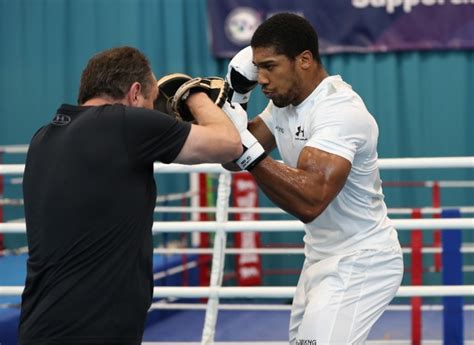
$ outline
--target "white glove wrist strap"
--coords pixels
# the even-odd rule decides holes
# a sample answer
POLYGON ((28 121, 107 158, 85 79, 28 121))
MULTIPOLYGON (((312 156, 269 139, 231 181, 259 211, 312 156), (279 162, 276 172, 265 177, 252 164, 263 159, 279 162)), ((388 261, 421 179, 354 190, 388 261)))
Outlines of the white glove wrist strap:
POLYGON ((235 103, 244 104, 249 102, 250 96, 252 92, 253 91, 250 91, 244 94, 239 93, 234 90, 233 89, 231 100, 232 103, 235 103))

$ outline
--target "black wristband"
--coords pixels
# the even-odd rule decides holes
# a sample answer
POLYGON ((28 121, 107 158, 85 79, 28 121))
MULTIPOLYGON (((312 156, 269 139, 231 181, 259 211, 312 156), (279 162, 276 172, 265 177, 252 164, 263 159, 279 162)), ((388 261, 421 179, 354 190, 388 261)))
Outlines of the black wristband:
POLYGON ((264 153, 261 155, 250 164, 246 169, 246 170, 250 172, 252 169, 264 159, 268 156, 266 155, 268 154, 264 153))

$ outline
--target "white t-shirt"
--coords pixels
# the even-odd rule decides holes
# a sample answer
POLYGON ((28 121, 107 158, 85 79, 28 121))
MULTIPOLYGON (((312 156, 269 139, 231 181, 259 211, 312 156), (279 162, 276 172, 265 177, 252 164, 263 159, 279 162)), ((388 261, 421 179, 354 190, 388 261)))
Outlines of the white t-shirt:
POLYGON ((265 110, 259 115, 275 137, 278 149, 284 162, 291 167, 296 167, 301 150, 307 145, 342 157, 351 162, 352 166, 347 180, 341 191, 322 213, 313 221, 305 225, 305 251, 307 258, 317 260, 331 256, 363 249, 376 249, 398 245, 397 233, 388 217, 377 163, 377 151, 378 127, 375 120, 366 108, 362 100, 340 76, 331 76, 324 79, 308 97, 297 106, 277 107, 270 101, 265 110))

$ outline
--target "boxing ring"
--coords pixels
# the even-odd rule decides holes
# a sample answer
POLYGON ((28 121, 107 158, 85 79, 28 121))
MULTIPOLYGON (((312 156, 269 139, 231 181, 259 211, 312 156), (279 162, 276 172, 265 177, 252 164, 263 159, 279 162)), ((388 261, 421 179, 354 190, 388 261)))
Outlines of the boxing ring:
MULTIPOLYGON (((175 164, 168 165, 156 163, 154 167, 155 173, 174 174, 209 173, 218 174, 216 207, 175 207, 157 206, 155 212, 215 212, 215 221, 177 221, 153 222, 153 234, 166 233, 214 233, 214 243, 212 248, 156 248, 154 253, 158 255, 211 255, 209 286, 156 286, 154 290, 154 301, 149 313, 159 310, 170 310, 179 311, 164 320, 148 325, 144 335, 144 344, 262 344, 287 344, 287 329, 290 305, 273 302, 291 299, 295 290, 295 286, 223 286, 226 255, 253 253, 264 255, 278 255, 282 254, 301 255, 303 248, 227 248, 227 234, 250 232, 303 232, 303 223, 295 220, 230 221, 229 214, 235 212, 283 213, 277 208, 241 208, 229 207, 232 174, 216 164, 205 164, 190 166, 175 164), (266 300, 267 304, 251 303, 255 300, 266 300), (268 334, 266 339, 259 337, 259 333, 268 334), (180 334, 186 339, 177 339, 176 334, 180 334), (162 338, 154 338, 155 333, 161 334, 162 338), (249 336, 255 336, 261 339, 251 340, 249 336)), ((376 323, 366 344, 442 344, 474 344, 474 307, 464 304, 462 298, 474 296, 474 285, 458 284, 448 277, 444 285, 422 286, 421 281, 413 280, 411 286, 400 286, 395 299, 410 299, 411 304, 392 304, 379 321, 394 325, 407 318, 407 311, 411 316, 411 329, 403 329, 404 339, 392 338, 376 323), (430 319, 430 313, 437 313, 437 340, 421 340, 420 315, 425 321, 430 319), (422 305, 421 297, 443 297, 443 305, 422 305), (389 313, 404 313, 401 318, 390 319, 389 313), (440 311, 444 317, 443 321, 439 316, 440 311)), ((474 212, 474 206, 459 207, 456 214, 447 210, 445 218, 421 219, 420 214, 432 214, 446 211, 441 207, 429 207, 418 209, 398 209, 395 213, 402 215, 411 214, 412 219, 392 219, 399 233, 407 231, 435 231, 441 229, 451 247, 427 248, 419 244, 403 249, 405 255, 411 255, 412 265, 421 263, 421 254, 440 254, 447 261, 452 254, 457 261, 463 255, 474 254, 474 245, 460 246, 460 232, 474 230, 474 218, 461 216, 474 212)), ((474 157, 441 157, 437 158, 415 158, 379 159, 380 170, 409 169, 474 169, 474 157)), ((0 223, 0 234, 24 234, 27 230, 24 222, 0 223)), ((23 164, 2 164, 0 168, 0 176, 11 175, 19 176, 24 172, 23 164)), ((0 286, 0 296, 20 296, 23 286, 0 286)), ((453 271, 462 271, 462 257, 460 267, 448 267, 453 271)), ((175 271, 181 272, 195 266, 188 266, 175 271)), ((406 327, 408 323, 402 323, 402 328, 406 327)))

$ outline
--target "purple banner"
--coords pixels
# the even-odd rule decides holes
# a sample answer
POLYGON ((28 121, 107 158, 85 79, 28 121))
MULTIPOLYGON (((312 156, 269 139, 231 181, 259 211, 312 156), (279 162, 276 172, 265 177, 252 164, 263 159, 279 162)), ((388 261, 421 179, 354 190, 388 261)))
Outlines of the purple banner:
POLYGON ((313 0, 208 0, 208 14, 214 55, 221 57, 230 57, 243 47, 248 45, 254 31, 263 20, 278 12, 292 12, 303 16, 309 20, 317 30, 320 42, 320 53, 325 54, 348 52, 379 52, 409 50, 448 49, 474 49, 474 0, 313 0))

